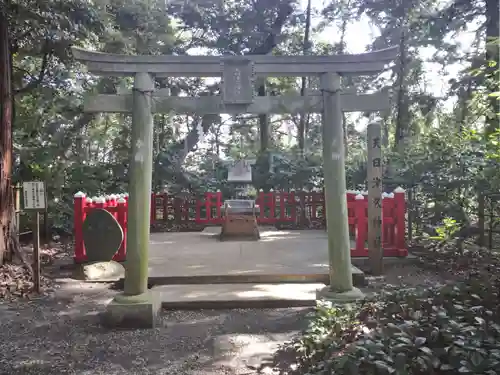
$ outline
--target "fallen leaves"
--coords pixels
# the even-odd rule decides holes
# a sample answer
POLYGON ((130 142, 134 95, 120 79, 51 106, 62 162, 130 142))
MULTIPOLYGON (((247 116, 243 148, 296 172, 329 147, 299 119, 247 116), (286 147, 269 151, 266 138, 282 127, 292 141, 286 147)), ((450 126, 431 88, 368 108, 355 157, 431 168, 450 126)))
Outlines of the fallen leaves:
MULTIPOLYGON (((5 300, 28 299, 36 295, 31 270, 27 268, 24 264, 20 264, 16 262, 0 265, 0 300, 5 300)), ((41 286, 42 292, 51 287, 52 279, 43 276, 43 267, 51 264, 57 259, 68 256, 67 248, 67 244, 57 243, 53 243, 48 246, 44 246, 40 251, 40 258, 42 267, 41 286)), ((33 250, 31 246, 23 246, 21 250, 27 261, 31 264, 33 260, 33 250)))
MULTIPOLYGON (((0 299, 5 299, 28 298, 34 293, 34 285, 31 273, 25 266, 13 264, 7 264, 0 267, 0 299)), ((45 278, 42 276, 42 285, 44 284, 45 278)))

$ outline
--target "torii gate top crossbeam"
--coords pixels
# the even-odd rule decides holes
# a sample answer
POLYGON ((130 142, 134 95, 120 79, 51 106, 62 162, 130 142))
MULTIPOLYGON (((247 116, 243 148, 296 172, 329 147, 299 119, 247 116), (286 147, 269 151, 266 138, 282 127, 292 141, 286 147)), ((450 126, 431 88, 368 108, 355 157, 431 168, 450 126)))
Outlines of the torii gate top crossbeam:
POLYGON ((102 75, 119 76, 130 76, 141 72, 153 74, 157 77, 174 77, 178 76, 193 77, 212 77, 221 76, 221 64, 231 61, 240 62, 252 62, 254 66, 254 73, 258 76, 313 76, 325 73, 338 73, 342 75, 363 75, 375 73, 382 71, 386 65, 396 59, 398 52, 398 46, 362 54, 349 54, 329 56, 284 56, 262 55, 234 56, 182 56, 160 55, 141 55, 137 56, 102 53, 73 48, 73 54, 76 60, 83 62, 91 73, 102 75))

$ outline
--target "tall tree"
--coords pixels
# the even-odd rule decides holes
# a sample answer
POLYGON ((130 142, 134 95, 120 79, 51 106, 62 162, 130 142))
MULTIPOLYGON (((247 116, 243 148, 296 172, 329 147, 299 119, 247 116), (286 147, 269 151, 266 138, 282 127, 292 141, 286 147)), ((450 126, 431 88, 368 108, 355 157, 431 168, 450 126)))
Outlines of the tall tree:
MULTIPOLYGON (((500 91, 500 86, 498 72, 500 64, 500 52, 499 48, 500 38, 500 23, 499 19, 500 15, 499 2, 496 0, 486 0, 485 12, 486 14, 486 51, 485 56, 489 66, 487 73, 490 79, 488 80, 489 90, 491 94, 496 93, 500 91)), ((494 133, 500 129, 500 102, 496 96, 490 96, 489 103, 491 114, 487 119, 486 130, 486 136, 494 133)))
MULTIPOLYGON (((442 37, 468 29, 476 34, 477 45, 473 54, 462 60, 468 64, 467 70, 458 80, 454 80, 454 88, 458 93, 463 103, 467 103, 471 98, 474 91, 480 86, 486 86, 491 94, 499 90, 498 79, 498 67, 500 62, 499 49, 499 3, 495 0, 470 1, 466 0, 455 0, 448 3, 435 14, 421 18, 422 23, 427 25, 431 33, 437 40, 442 41, 442 37), (471 74, 470 70, 475 70, 480 67, 488 66, 481 75, 471 74)), ((500 103, 494 96, 489 99, 489 109, 484 128, 486 137, 500 128, 498 114, 500 110, 500 103)), ((460 124, 466 118, 464 110, 458 112, 460 124)))
MULTIPOLYGON (((312 1, 308 0, 306 10, 306 18, 304 27, 303 50, 303 55, 308 55, 311 48, 311 13, 312 1)), ((309 120, 309 113, 301 113, 299 118, 298 133, 298 146, 300 154, 304 155, 305 148, 306 130, 306 125, 309 120)), ((301 77, 301 96, 305 96, 307 87, 307 77, 301 77)))
POLYGON ((12 147, 15 106, 15 99, 22 100, 23 96, 46 84, 51 90, 58 81, 56 75, 61 72, 57 65, 70 62, 69 47, 72 43, 77 43, 83 40, 88 41, 92 32, 100 29, 101 24, 97 18, 95 7, 89 9, 89 4, 84 1, 65 2, 37 0, 10 0, 1 2, 0 13, 0 90, 1 107, 0 140, 0 261, 3 261, 4 256, 17 250, 12 191, 13 151, 12 147))
POLYGON ((9 30, 8 3, 4 3, 0 8, 0 265, 4 261, 4 256, 12 252, 15 245, 15 228, 14 224, 15 212, 13 204, 12 185, 12 127, 13 105, 13 97, 11 77, 11 62, 9 30))

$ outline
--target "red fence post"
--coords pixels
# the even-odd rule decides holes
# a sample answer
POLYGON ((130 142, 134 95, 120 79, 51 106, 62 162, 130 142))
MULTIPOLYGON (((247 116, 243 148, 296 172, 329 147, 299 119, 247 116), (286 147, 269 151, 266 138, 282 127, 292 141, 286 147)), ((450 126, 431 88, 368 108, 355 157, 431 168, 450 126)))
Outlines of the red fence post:
POLYGON ((307 204, 307 199, 304 191, 302 190, 301 190, 297 192, 298 196, 298 199, 296 199, 298 206, 299 204, 300 210, 299 225, 304 228, 307 224, 308 209, 307 204))
MULTIPOLYGON (((347 190, 346 195, 347 204, 348 216, 350 218, 354 218, 356 217, 356 213, 354 208, 356 207, 355 204, 349 202, 356 202, 355 198, 357 194, 357 192, 353 190, 347 190)), ((351 237, 352 235, 355 239, 356 233, 356 225, 354 224, 349 223, 349 231, 351 237)))
POLYGON ((275 211, 275 223, 277 222, 281 222, 285 219, 283 212, 282 213, 283 203, 283 193, 279 191, 274 191, 273 194, 274 194, 275 210, 279 211, 279 213, 275 211))
POLYGON ((399 187, 394 190, 395 216, 396 226, 396 236, 395 240, 398 251, 401 256, 406 256, 408 253, 406 247, 406 233, 405 229, 406 217, 406 210, 405 189, 399 187))
POLYGON ((312 221, 316 221, 318 218, 317 212, 318 204, 319 203, 320 203, 317 198, 318 198, 317 194, 314 188, 312 190, 307 193, 310 198, 311 206, 311 219, 312 221))
POLYGON ((120 197, 117 201, 117 221, 122 229, 123 233, 123 240, 118 252, 114 255, 113 260, 118 262, 125 261, 126 257, 126 249, 127 227, 127 220, 128 204, 124 197, 120 197))
POLYGON ((270 189, 269 193, 268 193, 270 204, 270 210, 269 219, 268 219, 270 223, 275 224, 276 220, 276 195, 273 189, 270 189))
POLYGON ((77 192, 74 196, 74 238, 75 242, 74 255, 74 263, 81 263, 86 261, 86 257, 83 238, 83 222, 85 217, 86 197, 85 193, 81 192, 77 192))
POLYGON ((153 191, 151 194, 150 213, 150 223, 153 224, 156 222, 156 195, 153 191))
POLYGON ((356 194, 357 196, 357 192, 353 190, 348 190, 347 189, 346 194, 347 201, 354 201, 355 199, 356 194))
POLYGON ((116 201, 115 196, 116 195, 112 194, 108 196, 106 196, 107 203, 108 201, 108 206, 111 207, 115 207, 116 205, 116 201))
POLYGON ((297 204, 296 200, 295 191, 296 190, 292 189, 289 194, 287 203, 289 207, 290 211, 290 221, 294 223, 298 222, 297 221, 297 204))
POLYGON ((219 189, 216 194, 216 222, 218 223, 222 223, 222 219, 221 208, 223 204, 222 199, 222 193, 219 189))
POLYGON ((203 198, 196 198, 195 203, 195 223, 198 224, 208 221, 209 217, 208 208, 208 201, 210 198, 210 194, 212 193, 206 192, 203 198), (202 206, 205 206, 206 214, 205 212, 206 218, 204 219, 201 218, 201 210, 202 206))
POLYGON ((264 212, 265 210, 264 202, 265 204, 265 194, 261 188, 257 197, 256 202, 259 207, 259 216, 258 220, 260 223, 265 216, 264 212))
MULTIPOLYGON (((393 194, 389 194, 385 192, 382 195, 382 236, 384 249, 389 248, 395 248, 395 235, 394 212, 394 203, 393 194)), ((384 251, 387 252, 387 250, 384 251)))
POLYGON ((162 204, 163 216, 162 218, 165 223, 168 222, 169 218, 169 197, 167 192, 164 192, 162 195, 162 204))
POLYGON ((214 198, 216 198, 216 194, 209 192, 211 193, 205 193, 205 205, 206 217, 207 223, 211 223, 213 220, 212 214, 212 210, 213 202, 214 198))
POLYGON ((351 249, 351 256, 358 257, 367 256, 368 254, 365 248, 365 244, 367 236, 367 216, 366 212, 367 208, 367 201, 362 193, 355 196, 355 204, 356 230, 355 249, 351 249))

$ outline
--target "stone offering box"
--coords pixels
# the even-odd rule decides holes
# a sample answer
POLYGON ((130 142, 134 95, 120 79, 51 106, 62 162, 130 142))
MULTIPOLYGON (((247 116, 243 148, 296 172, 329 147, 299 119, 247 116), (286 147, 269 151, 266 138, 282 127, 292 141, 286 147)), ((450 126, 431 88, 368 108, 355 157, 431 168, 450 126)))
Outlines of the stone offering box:
POLYGON ((220 239, 224 240, 231 237, 239 237, 237 238, 245 237, 254 240, 260 239, 260 235, 257 222, 257 216, 260 211, 259 206, 255 204, 255 201, 251 200, 241 200, 235 199, 233 200, 227 200, 224 202, 223 211, 224 218, 220 235, 220 239))

